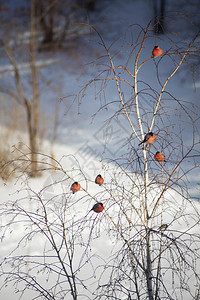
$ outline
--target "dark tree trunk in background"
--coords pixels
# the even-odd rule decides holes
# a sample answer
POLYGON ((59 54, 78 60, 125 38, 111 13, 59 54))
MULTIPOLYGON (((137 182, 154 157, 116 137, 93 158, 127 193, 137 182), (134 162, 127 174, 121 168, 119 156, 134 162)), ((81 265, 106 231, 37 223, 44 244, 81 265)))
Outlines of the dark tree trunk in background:
POLYGON ((165 12, 166 0, 153 0, 154 16, 154 29, 155 33, 159 34, 163 34, 165 30, 165 24, 164 20, 165 16, 165 12))
POLYGON ((92 11, 96 10, 95 9, 96 2, 99 0, 77 0, 77 2, 80 6, 85 8, 87 10, 92 11))
POLYGON ((91 11, 94 11, 95 9, 96 0, 92 0, 88 1, 87 5, 87 9, 91 11))
POLYGON ((46 6, 45 5, 44 1, 40 0, 36 0, 35 3, 35 15, 38 19, 40 25, 43 32, 43 40, 42 42, 43 46, 50 47, 54 40, 54 35, 53 37, 54 31, 53 33, 54 25, 54 12, 56 8, 54 3, 50 1, 47 1, 46 6))

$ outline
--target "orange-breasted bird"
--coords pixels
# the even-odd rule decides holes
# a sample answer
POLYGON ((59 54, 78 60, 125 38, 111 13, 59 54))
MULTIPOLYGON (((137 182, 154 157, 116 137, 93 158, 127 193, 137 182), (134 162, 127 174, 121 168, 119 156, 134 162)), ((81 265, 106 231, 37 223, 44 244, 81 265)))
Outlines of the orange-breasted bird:
POLYGON ((159 162, 163 162, 164 161, 165 163, 165 156, 158 151, 157 151, 155 155, 154 154, 154 159, 159 162))
POLYGON ((148 144, 152 144, 154 142, 155 138, 155 134, 151 132, 150 132, 146 134, 143 141, 140 143, 138 144, 141 145, 141 144, 146 142, 148 144))
POLYGON ((93 209, 92 207, 91 212, 92 210, 97 213, 99 213, 103 211, 104 207, 102 203, 101 202, 97 202, 99 203, 94 204, 93 209))
POLYGON ((104 180, 100 174, 96 176, 98 177, 95 178, 95 183, 101 185, 104 183, 104 180))
POLYGON ((79 191, 80 189, 80 184, 78 182, 74 182, 71 187, 71 189, 73 193, 74 195, 74 193, 79 191))
POLYGON ((153 57, 161 56, 163 54, 163 50, 157 46, 155 46, 152 52, 153 57))

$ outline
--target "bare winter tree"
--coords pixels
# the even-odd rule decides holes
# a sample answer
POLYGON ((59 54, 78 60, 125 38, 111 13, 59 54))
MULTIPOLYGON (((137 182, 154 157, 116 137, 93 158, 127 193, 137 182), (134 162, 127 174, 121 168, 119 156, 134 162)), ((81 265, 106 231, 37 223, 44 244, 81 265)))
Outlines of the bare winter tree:
MULTIPOLYGON (((13 101, 17 103, 25 113, 27 131, 28 131, 29 144, 32 154, 32 167, 30 171, 30 176, 36 176, 37 162, 36 152, 39 150, 38 136, 42 137, 42 131, 45 131, 44 118, 41 111, 41 92, 43 88, 54 90, 55 98, 60 97, 58 84, 50 83, 39 73, 39 68, 45 66, 46 62, 43 58, 38 59, 39 55, 38 50, 50 50, 63 45, 66 41, 68 34, 72 39, 77 38, 79 30, 83 29, 82 35, 86 26, 80 26, 76 24, 72 31, 68 30, 72 22, 83 22, 83 18, 82 10, 85 10, 83 3, 67 1, 38 1, 34 0, 21 4, 13 5, 13 8, 9 7, 9 3, 1 3, 0 18, 1 26, 2 30, 0 35, 1 47, 0 49, 2 56, 8 64, 4 68, 6 74, 14 76, 14 83, 9 80, 5 80, 0 89, 2 93, 9 95, 13 101)), ((57 127, 59 110, 57 105, 55 109, 55 127, 57 127)), ((50 126, 53 120, 49 120, 50 126)), ((55 140, 55 136, 51 140, 55 140)), ((47 64, 52 64, 52 61, 47 64)))
POLYGON ((1 42, 4 48, 5 53, 9 59, 14 71, 14 75, 16 88, 16 93, 10 88, 6 89, 6 93, 10 94, 19 104, 23 106, 26 113, 28 133, 29 137, 29 143, 31 151, 31 158, 32 162, 30 175, 34 177, 36 176, 37 162, 37 157, 36 153, 38 149, 37 148, 37 144, 39 121, 39 98, 38 79, 38 75, 36 65, 36 46, 35 35, 36 29, 35 24, 34 5, 34 1, 32 1, 31 13, 30 24, 30 41, 29 45, 30 55, 30 68, 32 77, 31 80, 32 95, 32 99, 29 99, 26 95, 22 77, 20 73, 20 64, 16 58, 17 54, 16 48, 15 41, 10 39, 8 32, 8 27, 2 11, 1 16, 1 20, 3 31, 2 30, 1 42))
MULTIPOLYGON (((98 42, 105 50, 108 61, 104 62, 102 72, 93 80, 88 85, 101 83, 99 92, 104 98, 105 104, 100 106, 100 111, 104 109, 115 111, 114 115, 109 115, 108 124, 112 123, 112 119, 123 117, 123 125, 130 128, 129 150, 116 161, 117 166, 112 177, 116 184, 109 190, 110 196, 106 203, 106 208, 112 224, 110 230, 118 231, 118 237, 123 243, 121 251, 117 250, 115 260, 111 259, 107 267, 102 266, 106 275, 110 267, 110 279, 107 284, 103 274, 99 282, 99 295, 94 299, 199 299, 199 276, 197 271, 199 262, 199 239, 197 227, 199 220, 199 213, 186 178, 199 170, 199 161, 198 116, 199 108, 192 103, 175 98, 166 87, 187 59, 188 54, 193 52, 199 31, 190 42, 181 49, 177 47, 157 55, 153 50, 145 60, 143 50, 151 36, 150 25, 138 32, 138 39, 130 42, 128 59, 126 64, 120 65, 114 62, 117 53, 108 48, 100 35, 98 42), (170 73, 164 78, 160 76, 161 69, 165 66, 164 60, 169 58, 173 61, 170 73), (114 98, 110 99, 106 96, 106 88, 109 83, 112 88, 114 98), (191 132, 190 138, 187 139, 182 130, 186 122, 191 132), (145 66, 151 63, 151 81, 145 75, 145 66), (167 153, 167 161, 165 164, 165 156, 159 152, 167 153), (181 228, 177 230, 177 223, 183 224, 181 228), (113 215, 113 207, 116 207, 115 212, 116 216, 113 215), (157 141, 153 144, 155 135, 157 141), (196 227, 195 235, 193 231, 196 227)), ((133 35, 137 32, 134 26, 133 35)))
MULTIPOLYGON (((18 200, 14 205, 15 209, 12 209, 9 203, 10 209, 4 211, 3 215, 9 222, 5 227, 3 223, 0 231, 4 233, 1 238, 6 238, 7 230, 13 230, 20 227, 23 233, 16 244, 15 251, 5 260, 5 264, 1 264, 1 277, 3 274, 3 285, 6 286, 12 283, 14 286, 15 293, 19 294, 19 297, 25 297, 45 299, 63 299, 66 297, 69 299, 77 299, 77 286, 84 285, 84 280, 78 279, 77 272, 80 272, 82 266, 80 261, 76 256, 77 243, 82 244, 82 238, 80 233, 81 221, 77 223, 73 208, 69 210, 70 189, 67 194, 61 193, 56 195, 51 199, 51 189, 60 186, 66 187, 68 178, 60 169, 61 173, 56 177, 57 181, 53 182, 49 181, 48 184, 37 193, 29 187, 29 199, 27 202, 27 196, 18 200), (35 243, 38 245, 36 253, 31 253, 30 250, 35 243), (24 223, 25 227, 19 224, 24 223), (31 290, 31 294, 27 293, 31 290)), ((48 169, 52 171, 53 167, 48 163, 48 169)), ((83 245, 81 250, 85 248, 83 245)))

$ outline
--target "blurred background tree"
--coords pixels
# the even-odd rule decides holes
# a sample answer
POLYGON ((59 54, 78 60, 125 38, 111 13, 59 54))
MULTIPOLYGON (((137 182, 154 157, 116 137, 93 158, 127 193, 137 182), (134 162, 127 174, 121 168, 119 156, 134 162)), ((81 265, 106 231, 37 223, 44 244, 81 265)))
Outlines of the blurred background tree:
MULTIPOLYGON (((56 60, 52 55, 51 58, 39 56, 41 52, 51 52, 66 46, 73 40, 76 45, 80 42, 80 37, 89 34, 89 28, 82 23, 87 22, 88 12, 95 9, 96 1, 72 1, 64 0, 60 1, 40 0, 16 2, 8 1, 7 2, 1 1, 0 14, 0 20, 1 30, 0 35, 1 49, 0 49, 4 64, 2 71, 2 77, 14 77, 10 80, 2 80, 0 91, 2 95, 2 100, 8 99, 12 103, 13 101, 19 106, 22 113, 21 117, 24 121, 23 125, 14 117, 16 120, 15 128, 24 131, 25 127, 28 134, 28 142, 24 138, 21 138, 24 143, 28 143, 31 153, 32 164, 28 174, 34 178, 37 174, 37 157, 36 152, 39 151, 39 145, 46 134, 48 127, 52 128, 53 135, 51 140, 55 143, 56 137, 57 127, 59 123, 59 102, 54 101, 54 105, 55 109, 52 109, 52 114, 48 121, 43 110, 42 89, 50 90, 55 95, 55 99, 58 99, 60 86, 58 83, 54 83, 45 78, 41 73, 41 68, 54 64, 56 60)), ((7 150, 7 157, 2 157, 2 161, 10 160, 7 150)), ((9 112, 13 115, 16 110, 9 112)), ((6 153, 2 148, 1 153, 6 153)))

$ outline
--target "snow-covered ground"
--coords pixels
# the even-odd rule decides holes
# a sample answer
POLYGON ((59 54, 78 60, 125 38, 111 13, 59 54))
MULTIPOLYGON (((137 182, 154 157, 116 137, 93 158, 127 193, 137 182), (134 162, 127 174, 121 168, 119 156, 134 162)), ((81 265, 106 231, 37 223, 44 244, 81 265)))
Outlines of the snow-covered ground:
MULTIPOLYGON (((103 202, 109 195, 108 190, 112 189, 112 178, 110 174, 113 164, 108 164, 106 158, 115 159, 128 150, 122 146, 130 135, 130 128, 125 119, 119 118, 108 125, 106 121, 114 111, 115 106, 108 111, 104 109, 98 113, 96 117, 92 117, 98 110, 104 100, 95 99, 94 89, 88 89, 86 95, 78 106, 76 101, 69 112, 65 114, 71 103, 72 99, 64 98, 71 94, 75 94, 92 78, 96 75, 98 67, 87 64, 96 57, 88 53, 88 57, 85 51, 79 56, 80 68, 73 71, 76 62, 71 62, 72 58, 67 56, 63 53, 52 55, 51 61, 58 61, 59 63, 40 70, 47 80, 54 78, 62 88, 58 97, 54 98, 55 94, 45 91, 42 96, 44 100, 43 105, 46 110, 53 111, 55 100, 62 99, 60 103, 60 115, 62 119, 57 141, 53 146, 52 152, 57 160, 61 162, 64 169, 69 171, 71 179, 65 177, 62 173, 49 171, 37 179, 28 179, 28 190, 22 185, 27 182, 25 178, 16 182, 15 179, 5 185, 1 182, 1 204, 19 199, 28 200, 27 209, 34 210, 35 206, 27 195, 32 190, 43 197, 44 203, 54 202, 49 206, 58 213, 66 198, 74 204, 70 209, 70 216, 82 220, 81 227, 85 223, 87 229, 83 231, 83 241, 87 241, 90 233, 90 226, 100 218, 106 218, 105 212, 96 216, 89 211, 94 203, 93 197, 99 199, 103 202), (90 192, 91 198, 82 190, 73 196, 70 192, 70 187, 73 182, 72 178, 80 182, 83 188, 90 192), (104 187, 97 186, 94 182, 95 175, 101 173, 105 180, 104 187), (62 67, 60 62, 64 61, 62 67), (79 171, 79 165, 82 172, 79 171)), ((95 24, 109 46, 116 37, 125 36, 130 40, 135 38, 137 30, 126 26, 133 24, 139 24, 145 27, 152 16, 150 5, 143 1, 124 1, 116 0, 106 2, 106 9, 102 10, 101 22, 95 24)), ((198 104, 200 95, 200 85, 197 81, 195 94, 192 79, 187 73, 187 68, 178 73, 169 84, 168 90, 176 98, 198 104)), ((115 237, 109 239, 105 230, 108 222, 102 221, 101 228, 97 228, 94 234, 95 238, 90 243, 89 251, 91 256, 101 254, 105 260, 116 242, 115 237)), ((1 244, 1 257, 5 257, 11 251, 18 241, 24 227, 19 225, 12 234, 4 237, 1 244)), ((167 52, 170 48, 170 41, 160 37, 147 40, 141 55, 144 59, 150 57, 153 46, 157 43, 167 52)), ((145 68, 143 80, 154 86, 155 74, 151 72, 155 62, 149 62, 145 68)), ((33 240, 29 245, 28 252, 38 254, 45 243, 42 238, 38 241, 33 240)), ((10 286, 0 291, 0 299, 16 300, 16 296, 10 286)), ((173 223, 172 229, 177 231, 184 230, 182 222, 173 222, 171 211, 164 216, 167 223, 173 223)), ((161 80, 174 68, 167 59, 160 66, 161 80)), ((184 212, 187 217, 200 209, 199 202, 194 202, 195 209, 185 203, 184 212)), ((127 50, 123 47, 116 59, 116 65, 120 65, 127 60, 127 50)), ((93 277, 90 281, 90 289, 94 294, 88 293, 88 298, 93 300, 97 286, 93 277)), ((192 177, 193 185, 199 181, 199 173, 195 172, 192 177)), ((48 141, 43 142, 43 151, 49 152, 50 145, 48 141)), ((120 39, 112 48, 116 49, 125 43, 124 39, 120 39)), ((112 88, 108 89, 107 96, 111 101, 115 99, 113 95, 112 88)), ((191 136, 190 129, 186 127, 185 137, 189 140, 191 136)), ((110 215, 114 217, 115 208, 108 206, 110 215)), ((93 42, 92 47, 93 51, 98 52, 98 47, 93 42)), ((177 39, 182 39, 185 33, 181 32, 177 39)), ((84 271, 93 274, 89 266, 84 271)), ((85 250, 80 249, 79 259, 85 250)), ((169 162, 169 171, 174 167, 169 162)), ((197 197, 196 185, 193 193, 197 197)), ((95 257, 93 264, 100 261, 95 257)), ((30 299, 31 295, 27 294, 25 299, 30 299)), ((8 220, 2 219, 1 225, 8 220)), ((169 196, 174 200, 174 194, 169 196)), ((186 224, 191 221, 188 217, 186 224)), ((94 276, 87 274, 87 277, 94 276)), ((81 299, 86 299, 84 295, 81 299)), ((123 182, 123 178, 119 179, 123 182)), ((98 276, 98 272, 94 275, 98 276)))

